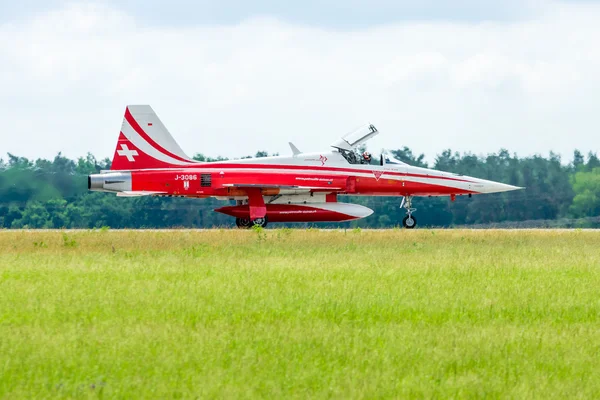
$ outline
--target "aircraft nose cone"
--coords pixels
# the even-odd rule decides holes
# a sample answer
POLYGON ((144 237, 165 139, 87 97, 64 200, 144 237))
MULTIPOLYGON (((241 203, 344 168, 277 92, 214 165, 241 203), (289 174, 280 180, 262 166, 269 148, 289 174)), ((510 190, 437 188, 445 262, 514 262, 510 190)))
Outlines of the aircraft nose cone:
POLYGON ((478 191, 481 193, 494 193, 505 192, 524 189, 524 188, 492 181, 485 181, 483 180, 479 182, 478 181, 476 186, 479 186, 478 191))
POLYGON ((511 185, 499 183, 496 183, 493 187, 494 191, 497 192, 505 192, 509 191, 520 190, 524 189, 523 187, 519 187, 511 185))

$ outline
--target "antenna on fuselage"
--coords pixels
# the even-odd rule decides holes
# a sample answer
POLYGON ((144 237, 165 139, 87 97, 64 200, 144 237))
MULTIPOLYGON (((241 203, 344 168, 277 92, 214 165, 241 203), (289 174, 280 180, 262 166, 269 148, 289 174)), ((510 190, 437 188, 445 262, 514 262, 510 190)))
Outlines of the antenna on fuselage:
POLYGON ((302 153, 292 142, 289 142, 289 145, 293 153, 293 156, 296 156, 302 153))

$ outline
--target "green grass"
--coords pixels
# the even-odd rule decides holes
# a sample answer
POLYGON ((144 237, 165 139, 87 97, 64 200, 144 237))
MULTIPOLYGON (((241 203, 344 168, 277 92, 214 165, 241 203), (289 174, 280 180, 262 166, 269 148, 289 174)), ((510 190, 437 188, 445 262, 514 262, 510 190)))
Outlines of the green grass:
POLYGON ((574 231, 346 231, 325 232, 285 230, 146 232, 0 232, 0 398, 394 398, 403 397, 418 398, 596 398, 600 397, 600 232, 574 231))

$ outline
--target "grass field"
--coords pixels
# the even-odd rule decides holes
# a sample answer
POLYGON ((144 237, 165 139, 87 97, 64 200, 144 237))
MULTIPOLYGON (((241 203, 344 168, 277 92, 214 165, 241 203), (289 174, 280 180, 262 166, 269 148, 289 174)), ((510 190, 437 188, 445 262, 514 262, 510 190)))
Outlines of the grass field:
POLYGON ((399 398, 474 398, 600 398, 600 231, 354 231, 270 230, 261 232, 218 230, 169 232, 98 231, 90 232, 0 232, 0 398, 399 398))

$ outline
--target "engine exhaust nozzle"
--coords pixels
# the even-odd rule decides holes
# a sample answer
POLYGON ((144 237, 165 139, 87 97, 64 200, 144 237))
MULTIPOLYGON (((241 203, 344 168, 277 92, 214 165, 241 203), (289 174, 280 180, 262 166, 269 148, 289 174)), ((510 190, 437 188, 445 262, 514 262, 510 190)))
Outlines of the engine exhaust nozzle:
POLYGON ((89 175, 88 178, 88 190, 95 191, 100 191, 104 189, 104 177, 101 175, 95 174, 93 175, 89 175))

